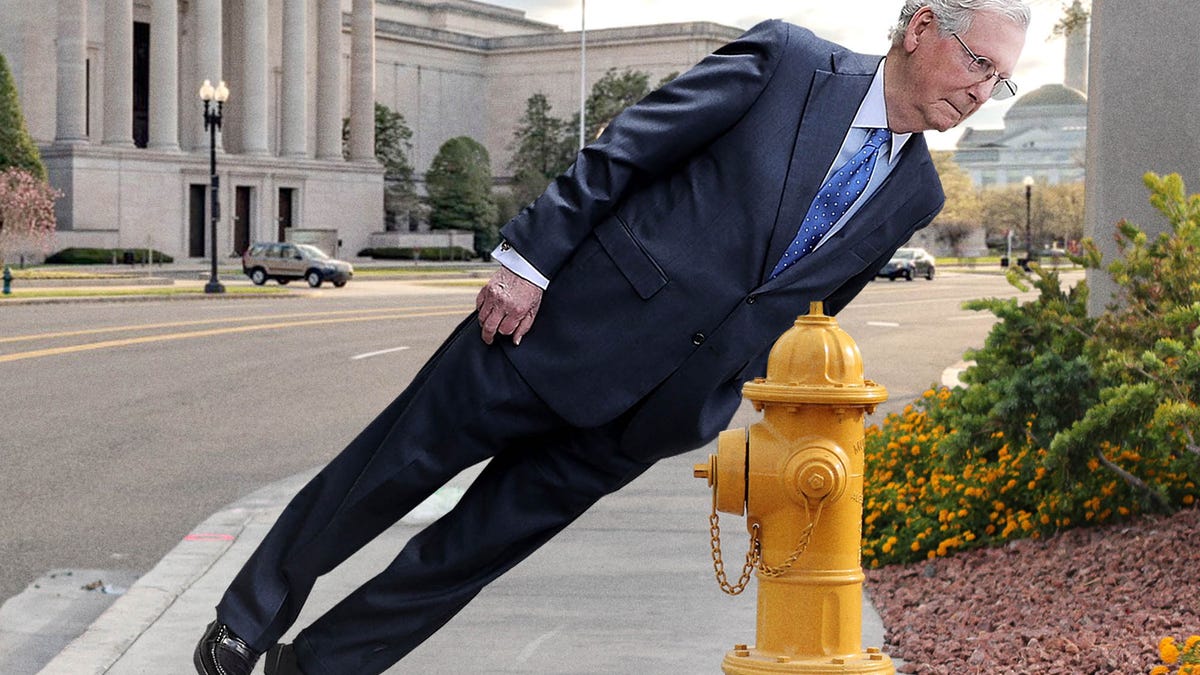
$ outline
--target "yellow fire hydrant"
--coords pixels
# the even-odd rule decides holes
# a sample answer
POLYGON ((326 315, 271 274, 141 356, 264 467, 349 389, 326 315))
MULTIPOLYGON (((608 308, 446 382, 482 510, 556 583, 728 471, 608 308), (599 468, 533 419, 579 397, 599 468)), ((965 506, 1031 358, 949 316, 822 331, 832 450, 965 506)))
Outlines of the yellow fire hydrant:
POLYGON ((895 673, 891 660, 877 649, 862 650, 862 596, 861 539, 864 457, 864 415, 888 398, 885 388, 863 378, 861 354, 855 342, 817 302, 776 342, 769 356, 767 376, 745 384, 743 393, 764 416, 748 429, 727 430, 719 436, 717 453, 694 468, 695 477, 707 479, 713 491, 713 510, 710 518, 714 566, 719 584, 728 594, 740 593, 756 571, 759 582, 756 645, 737 645, 724 657, 723 670, 727 675, 775 673, 895 673), (718 512, 747 516, 750 545, 739 581, 729 583, 722 558, 718 512))

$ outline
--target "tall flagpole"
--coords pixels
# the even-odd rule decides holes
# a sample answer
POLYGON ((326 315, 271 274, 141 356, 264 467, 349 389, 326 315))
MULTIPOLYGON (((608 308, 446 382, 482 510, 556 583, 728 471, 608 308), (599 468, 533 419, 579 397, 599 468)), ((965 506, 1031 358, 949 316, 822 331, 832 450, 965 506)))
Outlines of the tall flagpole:
POLYGON ((586 123, 586 101, 587 97, 586 88, 586 0, 581 0, 581 49, 580 58, 581 66, 580 89, 579 134, 579 147, 581 151, 585 145, 586 123))

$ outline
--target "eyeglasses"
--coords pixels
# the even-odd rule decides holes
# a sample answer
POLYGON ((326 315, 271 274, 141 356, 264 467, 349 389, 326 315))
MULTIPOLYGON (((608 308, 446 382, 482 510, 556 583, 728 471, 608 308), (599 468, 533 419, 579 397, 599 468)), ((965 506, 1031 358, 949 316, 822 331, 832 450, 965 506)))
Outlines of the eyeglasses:
POLYGON ((971 58, 971 63, 967 66, 968 72, 984 76, 981 81, 987 81, 995 77, 996 81, 993 87, 990 98, 996 100, 1008 99, 1017 93, 1017 85, 1009 79, 999 76, 995 64, 988 58, 976 55, 961 39, 956 33, 950 33, 971 58))

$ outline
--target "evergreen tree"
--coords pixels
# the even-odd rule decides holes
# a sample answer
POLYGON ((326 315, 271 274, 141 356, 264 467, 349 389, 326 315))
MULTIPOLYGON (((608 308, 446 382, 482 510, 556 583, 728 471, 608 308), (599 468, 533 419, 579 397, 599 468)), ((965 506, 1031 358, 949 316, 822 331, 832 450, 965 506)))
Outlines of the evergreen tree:
MULTIPOLYGON (((579 121, 576 113, 567 121, 551 116, 551 106, 544 94, 537 92, 527 100, 526 111, 513 135, 512 150, 513 154, 508 167, 515 177, 510 200, 517 205, 524 205, 536 198, 555 177, 567 169, 573 162, 578 149, 579 121)), ((607 70, 603 77, 594 84, 585 105, 587 120, 586 141, 591 143, 618 114, 650 93, 650 75, 644 71, 628 70, 619 73, 615 68, 607 70)), ((672 72, 658 81, 655 87, 660 87, 678 76, 678 72, 672 72)))
POLYGON ((28 132, 20 106, 16 86, 3 54, 0 54, 0 170, 10 167, 17 167, 25 170, 42 181, 46 180, 47 175, 38 150, 28 132))
MULTIPOLYGON (((413 178, 414 171, 408 156, 411 151, 411 140, 413 133, 402 114, 393 110, 387 106, 376 102, 374 107, 375 135, 374 147, 376 160, 384 167, 384 207, 390 221, 396 218, 403 218, 420 205, 413 178)), ((349 119, 344 117, 342 130, 343 156, 349 159, 349 119)))
MULTIPOLYGON (((643 71, 627 69, 620 73, 614 68, 610 68, 601 79, 595 83, 585 104, 586 119, 585 141, 589 143, 595 140, 612 119, 625 109, 650 93, 649 74, 643 71)), ((570 124, 570 139, 578 139, 579 121, 576 115, 570 124)))
POLYGON ((484 146, 470 137, 460 136, 446 141, 439 150, 426 174, 426 184, 430 209, 430 224, 435 229, 464 229, 475 231, 476 251, 485 256, 493 247, 498 236, 495 222, 497 211, 491 192, 492 180, 489 154, 484 146))
POLYGON ((514 177, 513 199, 521 204, 528 203, 538 196, 553 179, 567 168, 573 160, 575 149, 573 139, 567 135, 565 122, 551 115, 551 105, 544 94, 537 92, 527 100, 526 109, 519 126, 514 133, 511 147, 513 154, 508 166, 514 177))

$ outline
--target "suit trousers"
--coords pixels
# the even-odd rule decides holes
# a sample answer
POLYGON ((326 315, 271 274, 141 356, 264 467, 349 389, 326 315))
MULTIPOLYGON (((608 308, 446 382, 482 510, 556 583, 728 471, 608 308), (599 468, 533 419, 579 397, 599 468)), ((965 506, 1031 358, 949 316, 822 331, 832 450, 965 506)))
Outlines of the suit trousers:
POLYGON ((425 365, 410 385, 293 499, 229 587, 217 607, 217 617, 261 653, 277 642, 294 623, 317 578, 337 567, 463 469, 491 458, 453 510, 414 536, 387 567, 298 634, 294 644, 299 663, 308 675, 363 675, 385 671, 460 611, 482 588, 536 550, 600 499, 640 475, 652 463, 617 452, 623 419, 592 429, 575 429, 554 413, 520 377, 500 348, 482 343, 475 315, 468 317, 425 365))

